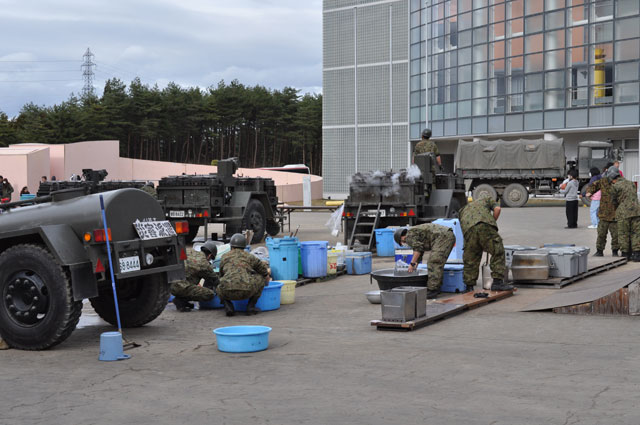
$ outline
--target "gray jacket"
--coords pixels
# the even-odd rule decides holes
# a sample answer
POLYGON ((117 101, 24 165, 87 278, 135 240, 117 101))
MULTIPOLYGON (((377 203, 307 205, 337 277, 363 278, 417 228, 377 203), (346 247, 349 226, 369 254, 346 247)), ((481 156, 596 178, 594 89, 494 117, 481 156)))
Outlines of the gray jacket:
POLYGON ((577 180, 575 179, 568 181, 565 189, 560 189, 560 193, 564 194, 566 199, 566 201, 574 201, 578 200, 578 189, 579 185, 577 180))

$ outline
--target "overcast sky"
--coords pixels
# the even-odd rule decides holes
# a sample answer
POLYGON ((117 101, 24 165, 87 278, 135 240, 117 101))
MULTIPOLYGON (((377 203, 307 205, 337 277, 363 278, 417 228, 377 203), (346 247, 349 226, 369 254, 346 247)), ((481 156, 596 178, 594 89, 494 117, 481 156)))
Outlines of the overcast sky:
POLYGON ((136 75, 148 86, 157 83, 163 88, 170 80, 184 86, 209 87, 224 79, 227 83, 234 79, 251 86, 258 84, 275 89, 291 86, 306 92, 321 93, 322 27, 322 0, 118 0, 0 0, 0 110, 13 118, 27 102, 50 106, 68 99, 72 92, 80 95, 83 85, 81 65, 87 47, 94 54, 95 90, 100 95, 106 79, 116 77, 128 84, 136 75))

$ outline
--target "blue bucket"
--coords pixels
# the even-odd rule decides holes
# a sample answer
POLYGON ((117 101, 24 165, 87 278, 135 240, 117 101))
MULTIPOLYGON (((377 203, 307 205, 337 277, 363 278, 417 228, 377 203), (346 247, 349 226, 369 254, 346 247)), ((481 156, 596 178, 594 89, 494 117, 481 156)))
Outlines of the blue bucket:
POLYGON ((123 347, 122 334, 119 332, 103 332, 100 337, 100 348, 99 361, 113 361, 129 359, 130 355, 123 353, 123 347))
POLYGON ((301 242, 301 250, 303 277, 310 278, 325 277, 327 274, 327 251, 328 241, 307 241, 305 242, 301 242))
POLYGON ((273 279, 278 280, 297 280, 298 276, 298 239, 293 237, 275 238, 267 237, 266 243, 269 253, 269 262, 273 279))
POLYGON ((381 257, 393 257, 395 253, 394 235, 395 229, 381 228, 375 230, 376 243, 376 247, 377 255, 381 257))
POLYGON ((395 262, 396 262, 400 260, 408 264, 411 262, 413 256, 413 252, 412 248, 408 247, 403 247, 399 248, 395 248, 395 262))
POLYGON ((268 349, 268 338, 272 328, 264 326, 232 326, 214 329, 213 332, 216 336, 216 340, 218 349, 223 352, 237 353, 256 352, 268 349))
MULTIPOLYGON (((261 295, 256 304, 256 307, 263 311, 268 311, 280 309, 281 290, 283 286, 283 282, 274 281, 270 281, 268 285, 264 287, 261 295)), ((232 302, 236 311, 246 311, 248 302, 248 298, 243 300, 233 300, 232 302)))
POLYGON ((216 294, 212 300, 208 301, 200 301, 199 304, 199 309, 204 310, 223 308, 224 306, 221 302, 218 296, 216 294))
POLYGON ((354 253, 350 253, 346 255, 346 268, 348 274, 353 274, 358 275, 371 273, 372 267, 372 254, 369 252, 356 252, 354 253))

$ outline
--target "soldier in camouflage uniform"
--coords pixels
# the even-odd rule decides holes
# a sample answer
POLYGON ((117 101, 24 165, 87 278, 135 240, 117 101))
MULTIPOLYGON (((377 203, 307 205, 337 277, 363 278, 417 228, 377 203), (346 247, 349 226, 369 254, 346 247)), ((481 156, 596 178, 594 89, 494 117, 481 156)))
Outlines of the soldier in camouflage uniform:
POLYGON ((443 279, 444 270, 444 266, 453 247, 456 241, 455 236, 452 229, 448 227, 431 223, 415 226, 408 230, 404 228, 397 229, 394 234, 394 238, 398 244, 403 245, 408 244, 413 250, 413 255, 409 269, 410 274, 415 271, 419 262, 421 262, 424 252, 431 251, 428 260, 428 279, 427 286, 428 292, 427 296, 430 298, 437 296, 440 291, 443 279))
POLYGON ((415 146, 414 151, 414 161, 415 159, 415 155, 429 153, 433 154, 433 158, 435 159, 435 163, 432 163, 432 173, 434 182, 435 182, 436 168, 436 162, 439 169, 441 166, 441 159, 437 145, 432 141, 429 140, 431 136, 431 129, 424 129, 422 133, 422 140, 415 146))
POLYGON ((479 268, 484 250, 491 255, 490 267, 493 280, 491 291, 512 290, 513 286, 504 283, 503 279, 505 274, 506 264, 504 248, 502 239, 498 233, 498 229, 496 221, 500 214, 500 208, 497 202, 487 195, 471 202, 461 209, 459 214, 460 222, 464 237, 464 248, 463 259, 464 265, 463 278, 468 290, 472 290, 478 279, 479 268))
POLYGON ((174 282, 171 286, 171 292, 174 297, 174 303, 178 311, 187 312, 195 307, 188 301, 209 301, 213 299, 215 295, 214 289, 219 283, 218 275, 214 272, 209 260, 216 257, 217 251, 217 247, 211 240, 201 246, 201 252, 197 252, 191 248, 187 248, 187 259, 185 262, 185 280, 174 282), (205 279, 204 286, 199 286, 200 279, 205 279))
POLYGON ((620 176, 619 170, 615 166, 608 169, 607 176, 613 183, 613 201, 616 208, 616 216, 618 235, 618 239, 622 253, 622 255, 636 262, 640 262, 640 205, 638 201, 635 185, 630 181, 620 176))
POLYGON ((154 187, 153 183, 148 181, 141 189, 142 190, 152 196, 156 199, 157 199, 157 193, 154 187))
POLYGON ((255 306, 260 296, 265 285, 269 280, 269 274, 268 267, 256 257, 244 251, 247 244, 246 238, 241 234, 234 234, 230 241, 231 251, 224 255, 221 260, 220 271, 220 283, 217 288, 217 293, 221 300, 224 304, 227 316, 233 316, 235 311, 231 300, 240 300, 249 299, 247 310, 247 314, 255 314, 260 310, 255 306))
POLYGON ((600 206, 598 212, 598 224, 597 231, 596 252, 593 256, 603 256, 607 238, 607 233, 611 233, 611 241, 612 255, 617 258, 619 248, 617 227, 616 218, 616 209, 613 203, 613 194, 612 185, 608 178, 606 178, 605 169, 603 172, 603 177, 591 184, 587 191, 587 198, 599 191, 601 192, 600 206))

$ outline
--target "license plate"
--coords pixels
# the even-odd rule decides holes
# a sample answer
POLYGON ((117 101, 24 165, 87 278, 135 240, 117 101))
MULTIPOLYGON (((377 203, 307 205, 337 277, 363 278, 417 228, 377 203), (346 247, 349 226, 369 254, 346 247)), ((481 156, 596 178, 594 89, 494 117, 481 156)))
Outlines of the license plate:
POLYGON ((171 210, 169 213, 169 217, 172 218, 182 218, 185 216, 185 212, 180 210, 171 210))
MULTIPOLYGON (((375 217, 377 212, 377 210, 368 210, 366 214, 367 216, 371 217, 375 217)), ((386 215, 386 211, 384 210, 380 210, 379 212, 379 216, 381 217, 385 217, 386 215)))
POLYGON ((121 273, 125 273, 129 272, 138 271, 140 270, 140 261, 138 256, 132 256, 130 257, 124 257, 119 259, 120 271, 121 273))

